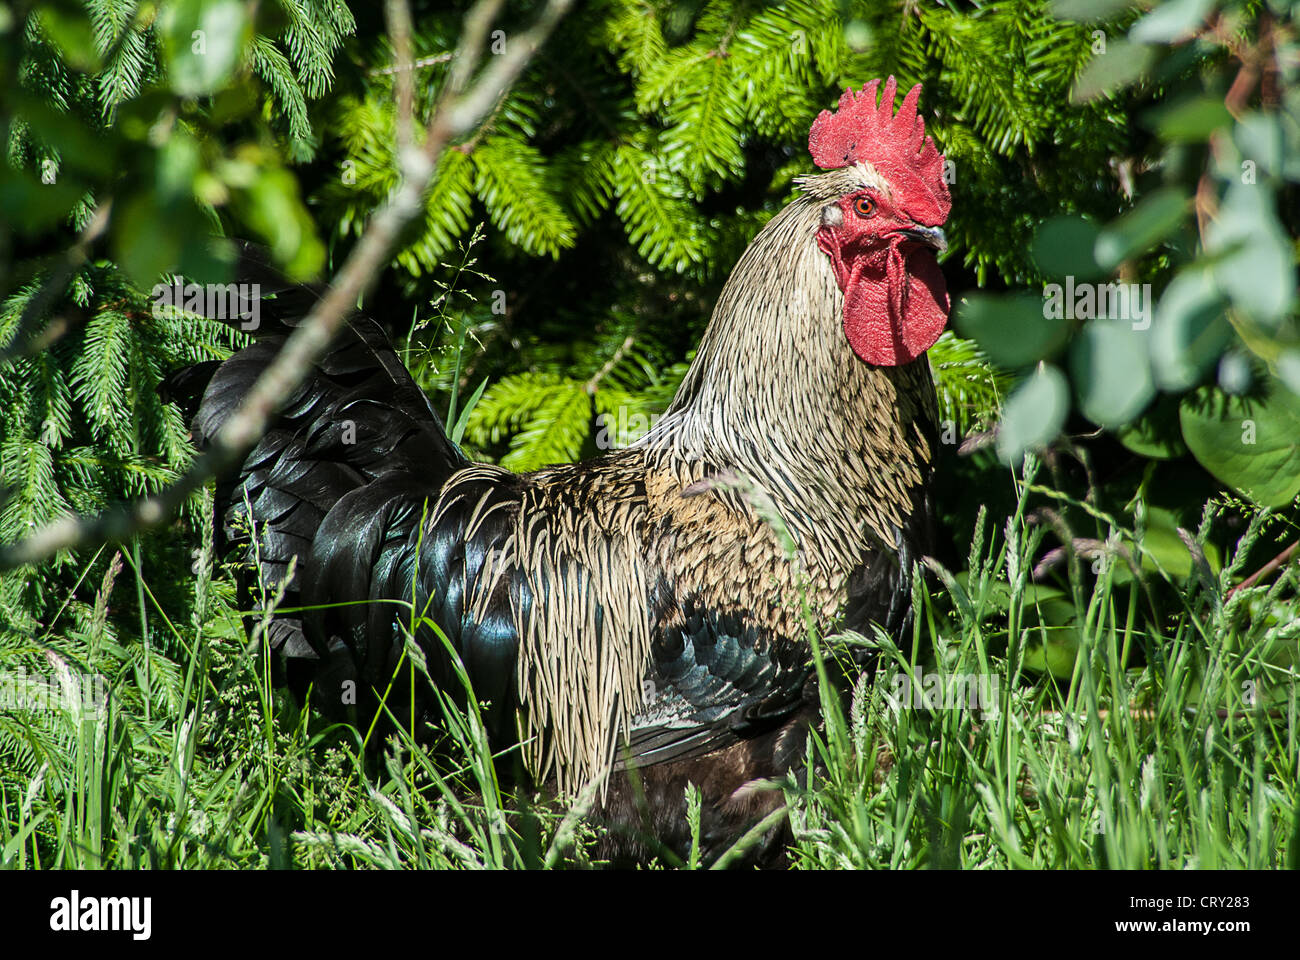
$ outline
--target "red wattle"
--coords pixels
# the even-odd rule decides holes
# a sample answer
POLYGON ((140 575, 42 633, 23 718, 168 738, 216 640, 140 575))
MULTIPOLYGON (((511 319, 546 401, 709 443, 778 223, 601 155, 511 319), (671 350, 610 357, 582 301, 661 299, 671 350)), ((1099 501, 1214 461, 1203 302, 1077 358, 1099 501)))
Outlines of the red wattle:
POLYGON ((920 356, 935 343, 946 325, 950 304, 945 282, 934 256, 929 250, 916 249, 905 255, 897 243, 889 248, 884 262, 851 264, 845 286, 844 333, 856 355, 867 363, 890 366, 906 364, 920 356))

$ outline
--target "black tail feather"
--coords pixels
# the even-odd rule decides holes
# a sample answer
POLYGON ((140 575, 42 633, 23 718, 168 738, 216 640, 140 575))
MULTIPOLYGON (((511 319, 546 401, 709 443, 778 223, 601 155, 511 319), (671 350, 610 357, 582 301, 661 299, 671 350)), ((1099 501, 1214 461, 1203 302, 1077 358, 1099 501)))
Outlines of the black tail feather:
MULTIPOLYGON (((298 572, 286 586, 283 607, 341 603, 402 596, 395 583, 387 593, 373 584, 378 549, 412 538, 426 498, 434 498, 450 475, 468 463, 397 356, 388 337, 374 320, 354 316, 282 407, 269 430, 234 473, 218 481, 219 548, 252 547, 256 563, 241 575, 241 606, 250 611, 256 601, 259 577, 269 593, 286 579, 292 561, 298 572), (365 575, 331 575, 339 564, 368 565, 365 575)), ((234 412, 290 334, 319 300, 324 288, 294 285, 275 270, 263 248, 241 242, 237 284, 257 324, 221 316, 213 317, 248 331, 256 341, 224 362, 198 364, 170 375, 163 394, 188 413, 195 444, 202 450, 234 412)), ((277 616, 266 632, 283 678, 302 693, 310 682, 321 688, 321 706, 338 706, 337 685, 348 679, 379 676, 396 654, 367 646, 369 638, 390 636, 394 605, 369 603, 354 615, 359 628, 339 637, 337 616, 315 612, 277 616)))

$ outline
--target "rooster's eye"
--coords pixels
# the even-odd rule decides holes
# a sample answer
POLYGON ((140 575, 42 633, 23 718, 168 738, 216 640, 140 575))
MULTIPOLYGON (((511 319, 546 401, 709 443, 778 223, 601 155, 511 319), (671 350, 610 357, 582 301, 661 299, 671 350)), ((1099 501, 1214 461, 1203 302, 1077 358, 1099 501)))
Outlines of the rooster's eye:
POLYGON ((874 215, 876 208, 876 203, 870 196, 861 196, 854 201, 854 208, 857 215, 863 218, 868 218, 874 215))

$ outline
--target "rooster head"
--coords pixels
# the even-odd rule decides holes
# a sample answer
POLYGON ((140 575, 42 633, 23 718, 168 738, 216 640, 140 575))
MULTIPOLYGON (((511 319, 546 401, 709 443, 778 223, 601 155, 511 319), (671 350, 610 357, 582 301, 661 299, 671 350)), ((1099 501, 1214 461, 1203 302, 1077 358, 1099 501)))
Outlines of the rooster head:
POLYGON ((834 187, 823 210, 815 241, 830 260, 844 298, 843 329, 856 356, 875 365, 902 365, 915 359, 935 344, 947 321, 950 300, 935 255, 947 248, 943 230, 952 203, 943 175, 943 161, 917 112, 920 84, 912 88, 895 114, 896 80, 890 76, 877 103, 879 80, 867 84, 859 94, 846 89, 835 111, 823 111, 812 124, 808 146, 816 165, 839 173, 816 178, 834 187))

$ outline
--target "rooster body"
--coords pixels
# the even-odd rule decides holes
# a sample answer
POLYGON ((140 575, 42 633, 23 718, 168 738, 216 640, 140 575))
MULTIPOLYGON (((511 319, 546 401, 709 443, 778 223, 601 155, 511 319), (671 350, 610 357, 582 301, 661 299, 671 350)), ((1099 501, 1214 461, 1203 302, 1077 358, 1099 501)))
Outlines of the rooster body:
MULTIPOLYGON (((231 540, 255 540, 263 579, 279 583, 296 564, 284 606, 308 610, 276 617, 269 635, 289 682, 329 715, 373 714, 380 696, 400 723, 438 719, 433 698, 405 687, 400 665, 410 631, 440 689, 459 688, 448 643, 465 666, 494 748, 520 743, 523 776, 566 796, 600 783, 599 817, 612 827, 600 852, 616 860, 687 846, 684 787, 700 788, 705 853, 720 850, 781 801, 756 783, 798 768, 818 709, 808 630, 903 631, 909 615, 911 564, 929 550, 929 481, 935 449, 934 392, 924 352, 941 330, 948 303, 930 248, 941 246, 948 190, 934 185, 935 150, 915 112, 915 89, 894 117, 892 77, 877 109, 874 83, 813 126, 813 157, 831 172, 803 179, 802 195, 773 218, 745 252, 723 290, 693 364, 666 415, 637 444, 593 460, 519 475, 464 458, 374 322, 356 317, 218 496, 231 540), (872 164, 845 131, 887 146, 872 164), (905 196, 909 156, 926 189, 905 196)), ((265 325, 256 343, 213 371, 192 424, 199 444, 219 429, 313 296, 263 275, 265 325)))

